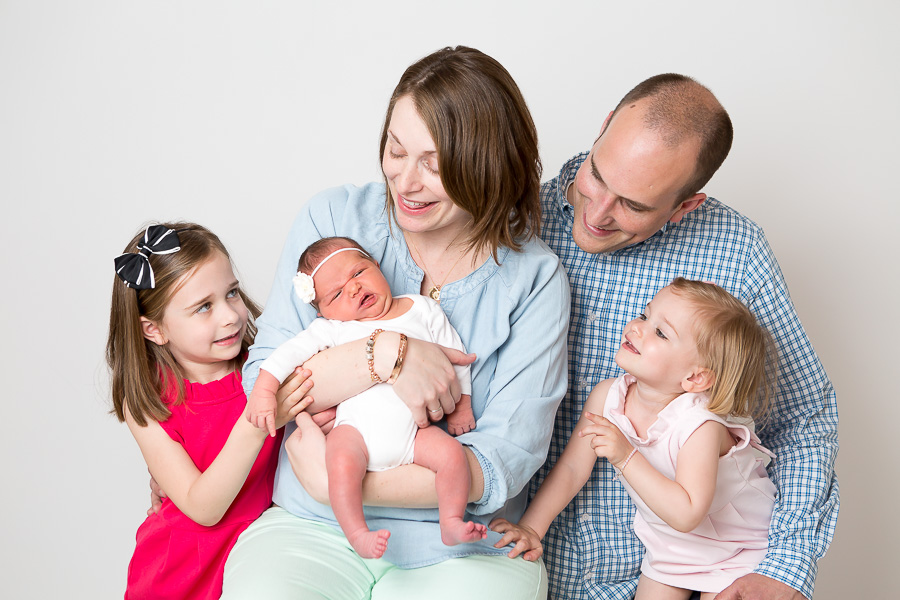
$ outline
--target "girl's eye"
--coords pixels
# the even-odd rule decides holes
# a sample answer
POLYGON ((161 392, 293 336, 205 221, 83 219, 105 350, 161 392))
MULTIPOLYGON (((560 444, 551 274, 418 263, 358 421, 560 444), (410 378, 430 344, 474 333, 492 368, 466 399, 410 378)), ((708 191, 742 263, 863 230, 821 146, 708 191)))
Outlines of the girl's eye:
POLYGON ((404 157, 405 155, 396 153, 392 150, 389 150, 389 156, 393 159, 400 159, 404 157))
POLYGON ((227 293, 226 298, 230 299, 238 296, 239 292, 238 288, 234 288, 227 293))
POLYGON ((665 340, 667 340, 667 338, 665 334, 659 329, 657 327, 656 331, 656 335, 662 339, 665 340))
POLYGON ((341 293, 341 291, 338 291, 334 296, 332 300, 332 302, 340 297, 341 293))
POLYGON ((360 269, 360 270, 356 272, 353 276, 354 278, 359 276, 363 273, 364 269, 360 269))
POLYGON ((638 318, 643 321, 646 321, 647 319, 646 315, 644 313, 640 313, 638 318))
POLYGON ((199 307, 196 311, 196 313, 204 313, 211 309, 211 303, 205 303, 199 307))

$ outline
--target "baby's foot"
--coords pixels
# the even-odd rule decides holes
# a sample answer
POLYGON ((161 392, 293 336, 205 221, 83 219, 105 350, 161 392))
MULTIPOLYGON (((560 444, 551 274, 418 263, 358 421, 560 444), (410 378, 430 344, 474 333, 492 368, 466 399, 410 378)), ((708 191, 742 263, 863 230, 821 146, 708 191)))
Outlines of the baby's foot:
POLYGON ((442 542, 446 545, 450 546, 462 543, 474 542, 486 538, 487 527, 481 523, 463 521, 460 517, 452 519, 442 520, 440 525, 441 531, 442 542))
POLYGON ((390 535, 390 531, 383 529, 372 532, 372 531, 362 529, 352 534, 347 536, 349 542, 360 557, 365 558, 381 558, 385 553, 390 535))

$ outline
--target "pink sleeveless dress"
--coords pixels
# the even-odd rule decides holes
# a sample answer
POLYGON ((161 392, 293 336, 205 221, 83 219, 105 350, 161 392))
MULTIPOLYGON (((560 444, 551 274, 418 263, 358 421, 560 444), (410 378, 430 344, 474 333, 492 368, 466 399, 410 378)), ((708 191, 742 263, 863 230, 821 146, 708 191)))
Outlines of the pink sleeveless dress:
MULTIPOLYGON (((267 438, 241 490, 220 522, 212 528, 198 525, 181 512, 169 499, 164 499, 161 510, 144 521, 136 535, 136 548, 128 569, 126 599, 217 599, 221 595, 224 563, 237 538, 271 503, 275 470, 282 432, 275 438, 267 438)), ((185 383, 186 402, 176 406, 171 404, 175 394, 170 394, 166 402, 172 414, 169 419, 160 424, 171 438, 182 445, 199 470, 206 470, 222 449, 234 425, 247 406, 239 372, 222 379, 205 384, 185 383)))
POLYGON ((768 477, 761 458, 754 452, 754 448, 772 456, 746 426, 725 420, 706 409, 708 398, 703 394, 686 393, 675 399, 659 413, 657 421, 648 429, 646 438, 638 437, 630 421, 624 414, 625 395, 630 384, 636 380, 626 373, 612 384, 604 409, 604 416, 616 425, 652 466, 674 481, 678 453, 683 444, 700 425, 711 420, 725 425, 737 441, 734 447, 719 460, 716 491, 708 515, 693 531, 682 533, 670 527, 647 506, 624 479, 619 478, 637 507, 633 525, 635 533, 645 546, 646 552, 641 566, 642 574, 653 580, 676 587, 704 592, 720 592, 736 579, 753 571, 766 554, 769 527, 775 496, 775 486, 768 477))

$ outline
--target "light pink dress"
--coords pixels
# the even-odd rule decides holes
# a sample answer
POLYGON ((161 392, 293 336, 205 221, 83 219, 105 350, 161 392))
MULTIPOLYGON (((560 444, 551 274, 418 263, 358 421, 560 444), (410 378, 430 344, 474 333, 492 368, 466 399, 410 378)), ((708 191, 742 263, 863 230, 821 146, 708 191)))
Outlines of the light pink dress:
POLYGON ((706 421, 716 421, 726 426, 737 441, 734 447, 719 460, 716 491, 708 515, 695 529, 687 533, 678 532, 654 514, 624 479, 619 478, 637 507, 633 525, 635 533, 647 549, 642 564, 642 573, 649 578, 671 586, 704 592, 720 592, 738 578, 753 571, 766 554, 768 533, 776 488, 768 477, 761 458, 754 452, 753 448, 772 454, 759 445, 759 440, 746 426, 727 421, 707 410, 708 397, 703 394, 686 393, 675 399, 661 411, 644 438, 639 438, 624 411, 626 391, 635 378, 625 373, 613 383, 605 403, 604 416, 616 425, 653 467, 674 481, 679 450, 694 431, 706 421))

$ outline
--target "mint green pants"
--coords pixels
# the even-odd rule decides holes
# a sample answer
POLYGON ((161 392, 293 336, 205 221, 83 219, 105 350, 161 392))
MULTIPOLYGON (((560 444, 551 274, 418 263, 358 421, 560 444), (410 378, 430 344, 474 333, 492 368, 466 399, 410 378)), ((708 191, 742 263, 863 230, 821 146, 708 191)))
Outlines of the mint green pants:
POLYGON ((278 507, 268 510, 240 536, 227 561, 224 576, 223 600, 246 600, 260 598, 279 600, 311 599, 344 600, 398 600, 428 598, 432 600, 490 599, 545 600, 547 596, 547 575, 542 561, 532 562, 500 556, 477 555, 448 560, 434 565, 412 569, 401 569, 382 559, 362 559, 353 550, 340 532, 324 524, 299 518, 278 507))

